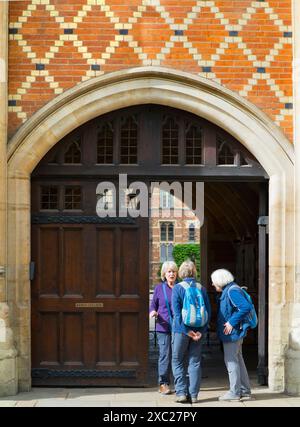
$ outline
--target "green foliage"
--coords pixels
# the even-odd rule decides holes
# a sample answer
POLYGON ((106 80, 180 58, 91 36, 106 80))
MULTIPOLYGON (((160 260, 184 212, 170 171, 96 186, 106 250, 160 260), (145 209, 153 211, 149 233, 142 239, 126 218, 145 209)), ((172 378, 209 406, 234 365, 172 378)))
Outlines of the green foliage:
POLYGON ((159 269, 157 271, 157 276, 161 281, 161 270, 163 263, 161 262, 159 266, 159 269))
POLYGON ((173 252, 173 256, 174 260, 178 266, 178 269, 182 263, 183 262, 189 259, 195 263, 197 271, 197 276, 200 277, 200 244, 178 244, 174 246, 173 252))

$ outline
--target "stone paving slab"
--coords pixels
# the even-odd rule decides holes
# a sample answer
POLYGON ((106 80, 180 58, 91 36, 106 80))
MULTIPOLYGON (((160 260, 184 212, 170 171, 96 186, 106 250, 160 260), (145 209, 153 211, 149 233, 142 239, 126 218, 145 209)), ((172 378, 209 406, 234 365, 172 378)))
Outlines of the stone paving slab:
POLYGON ((16 401, 10 400, 2 400, 0 397, 0 407, 12 407, 16 406, 16 401))
POLYGON ((80 403, 77 401, 70 400, 60 401, 55 401, 50 399, 46 399, 37 402, 36 407, 110 407, 110 401, 101 401, 97 400, 85 401, 81 401, 80 403))
POLYGON ((126 408, 131 407, 155 407, 157 406, 157 402, 154 400, 152 401, 148 400, 150 401, 138 402, 128 401, 116 402, 110 406, 117 407, 122 407, 126 408))
POLYGON ((37 405, 38 401, 36 400, 28 400, 24 401, 20 401, 16 402, 16 407, 33 407, 37 405))
POLYGON ((4 397, 0 398, 0 402, 6 400, 22 401, 33 400, 43 399, 48 397, 51 398, 57 398, 66 399, 67 396, 69 392, 68 389, 56 388, 39 388, 37 387, 32 389, 30 392, 21 392, 16 395, 17 396, 9 397, 4 397))

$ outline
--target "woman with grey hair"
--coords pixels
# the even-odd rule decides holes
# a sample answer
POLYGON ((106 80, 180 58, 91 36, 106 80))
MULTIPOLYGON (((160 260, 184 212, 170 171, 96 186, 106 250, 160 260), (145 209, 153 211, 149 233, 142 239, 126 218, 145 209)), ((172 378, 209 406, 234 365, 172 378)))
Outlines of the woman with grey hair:
POLYGON ((191 261, 186 261, 181 264, 179 271, 179 275, 182 281, 174 286, 172 298, 172 304, 174 316, 173 328, 172 349, 173 353, 172 360, 172 367, 174 378, 176 394, 176 401, 182 403, 189 401, 193 403, 197 403, 201 380, 201 363, 202 345, 204 338, 204 334, 207 329, 211 311, 208 296, 204 287, 196 282, 196 269, 195 264, 191 261), (201 313, 202 319, 198 322, 196 313, 201 313), (185 304, 188 300, 188 305, 185 304), (188 308, 190 306, 190 313, 188 308))
POLYGON ((173 319, 171 302, 172 292, 177 276, 178 268, 175 262, 171 261, 167 261, 163 263, 161 270, 161 278, 162 282, 155 287, 150 309, 150 317, 155 317, 157 322, 156 326, 159 349, 158 371, 159 377, 159 392, 165 395, 167 394, 171 394, 170 384, 171 370, 171 358, 172 356, 171 343, 172 323, 173 319))
POLYGON ((222 401, 237 401, 241 399, 251 399, 251 388, 247 371, 242 354, 242 347, 243 339, 246 335, 249 326, 246 321, 246 317, 251 310, 252 306, 245 297, 242 290, 234 281, 234 277, 228 270, 222 269, 218 269, 211 274, 212 284, 215 288, 217 292, 221 293, 218 304, 217 329, 218 338, 222 341, 224 350, 224 360, 228 373, 230 386, 230 390, 218 399, 222 401))

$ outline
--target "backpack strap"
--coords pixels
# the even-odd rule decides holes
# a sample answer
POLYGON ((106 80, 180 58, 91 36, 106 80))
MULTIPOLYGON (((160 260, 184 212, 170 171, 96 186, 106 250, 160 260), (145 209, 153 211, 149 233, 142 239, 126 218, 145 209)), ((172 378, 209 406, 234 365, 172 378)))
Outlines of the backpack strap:
POLYGON ((200 290, 202 290, 203 286, 198 282, 196 282, 196 287, 200 290))
POLYGON ((228 297, 233 307, 237 308, 237 307, 233 302, 231 297, 230 296, 230 291, 232 288, 236 288, 241 290, 242 292, 243 297, 244 295, 244 293, 241 287, 235 284, 236 285, 234 285, 229 288, 227 294, 228 292, 228 297))
POLYGON ((164 282, 162 285, 165 301, 168 311, 169 317, 169 324, 172 332, 172 323, 173 317, 171 313, 169 302, 167 297, 166 288, 167 285, 164 282))
MULTIPOLYGON (((181 285, 185 290, 188 289, 190 286, 190 284, 185 281, 183 281, 177 284, 181 285)), ((200 290, 202 289, 202 285, 200 283, 196 282, 195 284, 196 286, 194 287, 196 287, 200 290)))
POLYGON ((187 282, 183 281, 181 282, 177 283, 185 289, 185 290, 189 288, 190 286, 187 282))

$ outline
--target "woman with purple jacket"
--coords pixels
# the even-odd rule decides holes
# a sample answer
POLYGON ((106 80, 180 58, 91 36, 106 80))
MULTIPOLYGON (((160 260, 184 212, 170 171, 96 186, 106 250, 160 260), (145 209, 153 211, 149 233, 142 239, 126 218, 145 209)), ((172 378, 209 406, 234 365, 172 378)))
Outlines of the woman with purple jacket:
POLYGON ((150 307, 150 317, 156 317, 156 327, 159 350, 158 370, 159 392, 163 394, 171 394, 170 386, 171 368, 172 353, 171 348, 172 318, 172 309, 171 305, 172 297, 172 290, 176 282, 178 270, 177 264, 171 261, 168 261, 163 263, 161 270, 161 275, 162 283, 156 285, 150 307))

